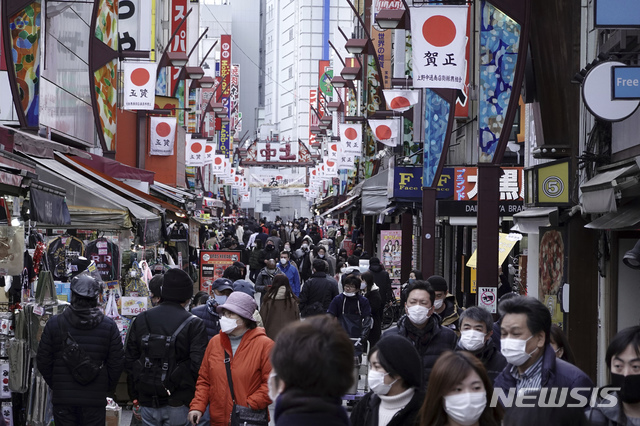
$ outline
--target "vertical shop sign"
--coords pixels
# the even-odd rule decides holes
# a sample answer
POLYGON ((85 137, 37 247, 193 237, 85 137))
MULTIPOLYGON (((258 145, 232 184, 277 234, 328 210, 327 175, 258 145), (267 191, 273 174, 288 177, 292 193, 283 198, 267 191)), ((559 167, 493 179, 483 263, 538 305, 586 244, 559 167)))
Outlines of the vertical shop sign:
POLYGON ((226 268, 235 262, 240 260, 241 253, 238 251, 203 251, 200 252, 200 290, 210 293, 211 289, 211 285, 216 279, 221 278, 226 268))
POLYGON ((150 12, 152 7, 151 0, 119 0, 118 5, 118 22, 119 42, 123 51, 131 50, 148 51, 151 47, 151 27, 152 17, 150 12))
POLYGON ((310 106, 309 111, 309 145, 314 146, 319 143, 316 140, 316 135, 311 132, 311 127, 318 125, 319 121, 316 115, 312 109, 313 105, 316 105, 317 99, 317 89, 313 88, 311 90, 310 88, 309 101, 310 106))
POLYGON ((230 117, 232 136, 235 136, 235 132, 237 121, 237 116, 239 108, 239 65, 235 64, 231 66, 230 81, 230 117))
MULTIPOLYGON (((221 86, 222 103, 227 109, 228 118, 231 112, 229 99, 230 97, 230 84, 231 62, 231 35, 221 35, 221 45, 220 72, 222 88, 221 86)), ((220 139, 218 148, 225 157, 229 158, 231 145, 230 124, 228 121, 222 123, 221 128, 220 139)))
MULTIPOLYGON (((172 0, 171 7, 171 31, 173 34, 183 19, 186 15, 187 11, 187 0, 172 0)), ((186 53, 187 51, 186 47, 187 41, 187 22, 185 21, 176 35, 169 49, 168 50, 172 52, 179 52, 186 53)), ((179 84, 178 79, 180 72, 180 68, 170 67, 170 73, 171 77, 170 79, 169 94, 173 93, 175 86, 179 84)))

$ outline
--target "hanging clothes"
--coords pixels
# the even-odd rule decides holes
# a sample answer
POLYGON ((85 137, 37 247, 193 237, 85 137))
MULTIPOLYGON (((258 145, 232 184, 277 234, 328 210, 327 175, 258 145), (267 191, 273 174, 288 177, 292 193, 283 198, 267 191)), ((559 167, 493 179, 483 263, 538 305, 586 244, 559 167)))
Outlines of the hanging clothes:
POLYGON ((86 257, 94 261, 103 281, 109 281, 118 279, 120 268, 120 258, 118 245, 103 237, 101 237, 88 243, 86 249, 86 257))
POLYGON ((61 236, 56 237, 50 241, 47 247, 47 256, 49 267, 53 274, 55 280, 60 280, 66 278, 67 262, 80 256, 85 256, 85 247, 83 242, 79 238, 65 234, 61 236))

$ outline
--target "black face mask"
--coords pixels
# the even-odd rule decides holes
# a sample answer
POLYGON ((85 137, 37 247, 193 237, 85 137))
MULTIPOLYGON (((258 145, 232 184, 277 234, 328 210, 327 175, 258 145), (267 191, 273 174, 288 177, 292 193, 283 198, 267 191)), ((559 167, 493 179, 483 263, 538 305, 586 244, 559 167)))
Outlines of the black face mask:
POLYGON ((611 382, 612 386, 621 388, 619 395, 622 401, 629 404, 634 404, 640 402, 640 375, 631 375, 625 376, 617 374, 611 373, 611 382))
POLYGON ((267 251, 270 251, 274 249, 274 246, 270 245, 267 245, 266 248, 267 251))

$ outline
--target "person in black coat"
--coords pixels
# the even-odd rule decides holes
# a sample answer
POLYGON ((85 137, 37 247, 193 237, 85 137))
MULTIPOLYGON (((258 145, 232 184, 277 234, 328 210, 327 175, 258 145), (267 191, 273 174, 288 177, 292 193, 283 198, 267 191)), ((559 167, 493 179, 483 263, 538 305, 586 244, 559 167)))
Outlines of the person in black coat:
POLYGON ((304 321, 290 324, 281 331, 271 352, 271 362, 272 370, 269 380, 269 396, 275 403, 275 411, 274 418, 276 426, 350 426, 349 419, 340 399, 349 389, 353 383, 354 353, 353 345, 347 335, 334 318, 325 315, 312 317, 304 321))
POLYGON ((373 275, 374 281, 380 289, 381 296, 384 304, 388 303, 395 300, 395 296, 391 284, 391 280, 388 272, 384 268, 380 261, 380 259, 376 257, 369 258, 369 270, 373 275))
POLYGON ((369 271, 368 271, 361 275, 362 284, 361 288, 364 295, 370 303, 371 309, 371 315, 373 322, 371 330, 368 339, 370 347, 376 345, 381 335, 381 328, 384 304, 383 304, 381 295, 378 287, 373 281, 373 274, 369 271))
POLYGON ((105 401, 108 394, 114 390, 124 368, 124 355, 121 337, 117 326, 111 318, 105 316, 97 306, 97 298, 101 290, 101 285, 92 277, 86 273, 82 273, 72 279, 70 286, 71 290, 71 305, 62 314, 53 316, 46 324, 38 348, 36 360, 38 368, 46 382, 52 390, 53 413, 56 426, 74 425, 103 426, 105 422, 105 401), (97 377, 90 384, 83 385, 76 381, 62 356, 64 347, 63 341, 67 335, 71 336, 90 358, 94 364, 103 366, 97 377))
POLYGON ((159 305, 138 315, 131 325, 128 333, 125 354, 125 365, 127 373, 132 376, 140 405, 142 418, 144 424, 159 424, 162 417, 173 419, 182 418, 186 424, 189 404, 194 397, 195 385, 208 340, 203 321, 197 317, 191 318, 191 314, 185 310, 193 293, 193 283, 187 273, 179 269, 171 269, 164 274, 161 294, 163 299, 159 305), (143 338, 150 333, 157 335, 170 336, 187 320, 189 321, 177 335, 169 356, 170 371, 167 372, 163 390, 140 381, 144 358, 142 358, 143 338))
POLYGON ((299 306, 301 317, 304 318, 320 314, 326 313, 332 300, 338 295, 338 286, 336 281, 326 274, 327 265, 326 262, 320 259, 315 259, 313 263, 313 273, 310 279, 307 280, 302 287, 299 298, 299 306))
POLYGON ((492 383, 507 365, 507 361, 497 348, 496 349, 492 339, 493 329, 493 320, 491 315, 487 310, 474 306, 463 311, 459 320, 461 335, 456 350, 465 350, 474 354, 483 364, 492 383))
POLYGON ((269 259, 265 261, 265 265, 260 271, 257 275, 255 283, 255 292, 261 294, 262 297, 267 293, 272 284, 274 276, 284 273, 277 267, 276 261, 273 259, 269 259))
POLYGON ((390 328, 383 333, 383 339, 388 335, 398 334, 410 340, 422 358, 424 374, 423 389, 427 386, 430 373, 438 357, 447 350, 454 350, 457 343, 457 336, 453 330, 440 326, 440 318, 434 312, 432 302, 435 298, 435 292, 426 281, 415 281, 408 289, 407 301, 405 305, 405 314, 398 321, 396 327, 390 328))
POLYGON ((224 278, 217 278, 211 285, 212 294, 204 305, 197 306, 191 310, 192 314, 202 319, 205 327, 208 339, 209 340, 220 332, 220 317, 216 310, 217 306, 225 301, 228 296, 233 290, 233 286, 231 280, 224 278))
POLYGON ((424 391, 420 391, 422 378, 422 367, 421 358, 411 343, 406 339, 397 335, 391 335, 382 339, 370 350, 369 357, 370 365, 368 379, 371 390, 357 403, 351 414, 351 422, 353 426, 412 426, 418 424, 418 415, 425 395, 424 391))

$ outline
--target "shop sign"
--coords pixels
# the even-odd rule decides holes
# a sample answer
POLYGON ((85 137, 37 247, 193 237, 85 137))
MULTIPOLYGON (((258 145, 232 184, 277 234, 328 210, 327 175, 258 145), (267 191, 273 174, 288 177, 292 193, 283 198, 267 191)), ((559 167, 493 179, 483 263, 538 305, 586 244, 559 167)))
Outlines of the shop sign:
MULTIPOLYGON (((454 175, 454 200, 459 201, 477 201, 478 187, 478 172, 477 167, 456 167, 454 175)), ((500 178, 499 188, 501 201, 524 200, 524 185, 523 168, 519 167, 506 167, 502 168, 503 174, 500 178)))
POLYGON ((612 99, 640 99, 640 67, 636 66, 614 66, 612 69, 612 99))
POLYGON ((151 0, 120 0, 118 3, 118 23, 119 43, 123 51, 147 51, 151 49, 151 13, 148 12, 152 9, 151 0))
POLYGON ((121 299, 121 314, 124 316, 136 316, 141 313, 147 310, 148 306, 148 297, 130 297, 122 296, 121 299))
MULTIPOLYGON (((477 201, 465 201, 437 200, 437 211, 438 216, 451 217, 477 217, 478 208, 477 201)), ((524 205, 522 201, 500 201, 498 207, 498 216, 511 216, 516 213, 520 212, 524 209, 524 205)))
POLYGON ((535 166, 525 169, 525 205, 531 207, 558 206, 569 205, 570 201, 569 194, 570 183, 569 179, 570 175, 570 169, 569 158, 557 161, 551 162, 535 166))
MULTIPOLYGON (((220 35, 221 43, 220 73, 222 80, 221 95, 222 99, 222 103, 227 109, 228 118, 231 112, 230 105, 230 85, 231 63, 231 35, 220 35)), ((222 125, 218 149, 228 158, 230 155, 231 142, 230 127, 229 121, 222 123, 222 125)))
POLYGON ((400 284, 401 270, 401 258, 402 236, 402 230, 382 230, 380 237, 380 258, 386 270, 390 273, 393 284, 400 284))
POLYGON ((607 28, 636 28, 640 27, 640 3, 636 0, 594 0, 595 6, 594 18, 596 27, 607 28))
MULTIPOLYGON (((174 38, 171 46, 167 50, 174 52, 178 52, 187 53, 187 49, 186 45, 187 41, 187 26, 188 22, 186 21, 180 26, 180 24, 185 17, 187 12, 187 4, 186 0, 172 0, 171 5, 171 32, 174 33, 178 30, 178 25, 180 28, 174 38)), ((181 69, 182 68, 170 67, 169 93, 173 93, 174 88, 179 83, 178 79, 181 69)))
POLYGON ((239 251, 208 251, 202 250, 200 253, 200 290, 210 293, 211 291, 211 284, 217 279, 222 277, 225 269, 230 266, 235 262, 240 260, 241 252, 239 251))
POLYGON ((412 199, 416 201, 420 201, 422 196, 422 167, 396 167, 393 169, 394 175, 393 182, 393 198, 412 199))

